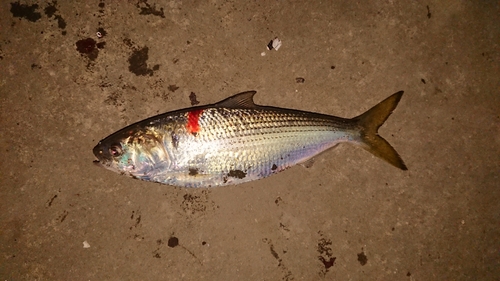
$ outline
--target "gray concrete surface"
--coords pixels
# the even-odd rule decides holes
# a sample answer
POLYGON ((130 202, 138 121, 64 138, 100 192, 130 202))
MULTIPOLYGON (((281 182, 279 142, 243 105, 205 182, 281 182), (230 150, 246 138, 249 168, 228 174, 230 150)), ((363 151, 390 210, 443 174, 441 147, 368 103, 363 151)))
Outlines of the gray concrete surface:
POLYGON ((173 1, 151 0, 113 1, 1 1, 0 8, 0 102, 1 113, 0 280, 498 280, 500 273, 500 207, 499 198, 500 150, 500 89, 499 76, 500 10, 498 1, 377 1, 373 2, 337 1, 173 1), (351 117, 357 115, 398 90, 405 90, 404 98, 380 132, 396 147, 410 169, 404 173, 363 151, 346 144, 319 156, 312 168, 295 167, 270 178, 236 186, 208 189, 185 189, 134 180, 94 166, 92 148, 102 138, 128 124, 162 112, 191 106, 190 95, 202 104, 212 103, 244 90, 258 90, 257 103, 351 117), (278 51, 266 51, 266 44, 277 35, 284 43, 278 51))

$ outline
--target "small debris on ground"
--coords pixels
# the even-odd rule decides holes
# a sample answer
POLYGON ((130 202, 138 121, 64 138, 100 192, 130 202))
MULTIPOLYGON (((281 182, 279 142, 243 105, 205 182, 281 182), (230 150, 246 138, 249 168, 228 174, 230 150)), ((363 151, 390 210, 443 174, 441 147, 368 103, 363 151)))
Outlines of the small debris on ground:
POLYGON ((275 38, 268 43, 267 48, 268 50, 272 50, 273 49, 277 51, 281 46, 282 44, 281 40, 277 37, 275 38))
POLYGON ((86 241, 83 241, 83 248, 90 248, 90 244, 86 241))

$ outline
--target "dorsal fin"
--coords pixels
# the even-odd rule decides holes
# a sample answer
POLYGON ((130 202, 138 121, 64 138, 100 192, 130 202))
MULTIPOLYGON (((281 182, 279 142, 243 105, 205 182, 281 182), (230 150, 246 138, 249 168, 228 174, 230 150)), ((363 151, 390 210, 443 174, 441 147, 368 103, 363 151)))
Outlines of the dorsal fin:
POLYGON ((214 105, 218 107, 235 108, 255 108, 258 106, 253 102, 253 97, 256 93, 256 91, 247 91, 232 96, 219 102, 214 105))

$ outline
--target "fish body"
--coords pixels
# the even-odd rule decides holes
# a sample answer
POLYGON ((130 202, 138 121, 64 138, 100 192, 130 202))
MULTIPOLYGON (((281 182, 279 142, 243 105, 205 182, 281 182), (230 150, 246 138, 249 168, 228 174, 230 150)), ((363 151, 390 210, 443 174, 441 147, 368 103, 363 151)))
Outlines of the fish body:
POLYGON ((279 172, 297 164, 305 162, 314 156, 342 142, 349 142, 361 147, 401 169, 406 170, 406 166, 401 158, 388 142, 378 135, 377 131, 398 104, 403 92, 396 93, 363 114, 351 119, 304 111, 257 105, 253 102, 254 90, 235 95, 216 104, 179 110, 155 116, 131 125, 109 136, 98 143, 93 150, 94 154, 98 159, 95 163, 108 169, 143 180, 184 187, 211 187, 242 183, 263 178, 279 172))

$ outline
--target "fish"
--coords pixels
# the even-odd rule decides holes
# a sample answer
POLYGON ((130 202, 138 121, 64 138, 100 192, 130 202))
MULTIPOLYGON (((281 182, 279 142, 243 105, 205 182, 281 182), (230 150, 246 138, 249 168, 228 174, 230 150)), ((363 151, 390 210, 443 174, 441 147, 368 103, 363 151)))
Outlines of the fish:
POLYGON ((212 187, 238 184, 268 177, 298 164, 306 164, 312 161, 313 157, 341 143, 350 143, 362 148, 401 170, 407 170, 407 166, 396 151, 378 132, 379 127, 386 121, 398 104, 404 92, 400 91, 390 96, 359 116, 352 118, 343 118, 319 113, 254 104, 253 98, 257 91, 247 91, 235 95, 214 104, 188 108, 157 115, 130 125, 112 134, 100 141, 93 149, 93 153, 97 159, 94 163, 109 170, 138 179, 181 187, 212 187))

